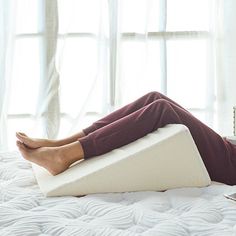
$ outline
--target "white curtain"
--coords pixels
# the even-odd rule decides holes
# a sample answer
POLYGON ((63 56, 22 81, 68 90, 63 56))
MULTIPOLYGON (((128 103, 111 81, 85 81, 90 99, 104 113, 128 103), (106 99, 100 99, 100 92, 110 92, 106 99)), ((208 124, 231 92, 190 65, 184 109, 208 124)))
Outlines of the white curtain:
POLYGON ((232 135, 233 119, 232 108, 236 103, 236 96, 234 90, 236 83, 235 76, 236 47, 234 42, 236 36, 235 17, 236 4, 234 0, 88 0, 22 0, 10 1, 0 0, 0 61, 0 143, 1 149, 6 149, 8 144, 13 148, 15 131, 20 130, 34 136, 41 136, 54 138, 71 134, 88 125, 94 120, 150 91, 157 90, 164 93, 184 106, 196 115, 200 119, 223 135, 232 135))
POLYGON ((13 38, 15 27, 15 20, 14 16, 15 12, 15 2, 12 0, 7 1, 3 0, 0 0, 0 150, 7 147, 7 121, 8 105, 10 93, 10 83, 12 72, 11 74, 12 69, 11 64, 12 66, 12 58, 14 46, 13 45, 13 38))
POLYGON ((202 0, 197 1, 191 0, 163 0, 157 1, 153 0, 145 1, 124 0, 119 2, 118 15, 119 34, 118 35, 118 68, 116 80, 116 102, 118 106, 122 105, 151 90, 159 90, 178 102, 188 109, 196 116, 215 130, 223 135, 233 135, 233 108, 236 104, 236 92, 235 94, 236 82, 235 76, 236 48, 235 43, 236 31, 235 18, 236 2, 233 0, 226 1, 222 0, 212 0, 208 1, 202 0))
POLYGON ((236 106, 236 95, 235 91, 236 85, 236 48, 235 44, 236 36, 236 2, 232 0, 227 1, 221 0, 177 0, 151 0, 145 1, 121 0, 118 5, 117 12, 118 16, 117 55, 117 66, 115 100, 116 105, 120 106, 151 90, 159 90, 189 109, 192 113, 222 135, 233 135, 233 106, 236 106))
POLYGON ((215 118, 216 122, 215 126, 219 131, 221 133, 225 133, 228 135, 233 135, 233 106, 236 106, 236 94, 235 90, 236 86, 236 43, 236 17, 235 13, 236 7, 236 1, 232 0, 225 1, 221 0, 218 0, 215 11, 215 23, 214 27, 215 45, 215 66, 216 88, 216 111, 215 118))
POLYGON ((60 115, 59 92, 59 76, 58 72, 56 68, 56 56, 57 46, 58 24, 58 8, 56 0, 49 1, 41 1, 39 6, 44 15, 39 21, 44 33, 41 42, 40 58, 41 64, 41 74, 39 86, 39 92, 36 112, 37 122, 42 131, 42 136, 50 138, 55 138, 57 137, 60 124, 60 115))
POLYGON ((57 66, 60 76, 60 89, 61 125, 59 135, 64 135, 75 132, 79 129, 87 125, 96 117, 92 114, 105 114, 110 110, 109 101, 109 86, 110 60, 109 49, 111 42, 109 31, 109 2, 106 0, 90 0, 86 1, 80 0, 58 0, 59 25, 58 36, 58 46, 56 56, 57 66))

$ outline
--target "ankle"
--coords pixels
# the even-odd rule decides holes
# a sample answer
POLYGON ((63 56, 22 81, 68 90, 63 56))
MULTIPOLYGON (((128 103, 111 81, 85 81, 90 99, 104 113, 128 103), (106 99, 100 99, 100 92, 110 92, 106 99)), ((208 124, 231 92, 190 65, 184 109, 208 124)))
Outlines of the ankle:
POLYGON ((67 144, 69 144, 64 141, 66 140, 61 139, 57 139, 59 140, 47 140, 49 141, 49 145, 52 147, 59 147, 67 144))
POLYGON ((62 164, 69 166, 73 163, 82 159, 83 159, 84 155, 84 153, 81 145, 79 141, 76 141, 76 142, 66 145, 58 147, 57 149, 59 160, 62 164))
POLYGON ((52 147, 58 147, 64 145, 59 141, 61 140, 48 140, 48 142, 51 148, 52 147))
POLYGON ((62 166, 69 166, 69 159, 67 151, 66 152, 65 148, 62 147, 64 146, 58 146, 56 149, 56 151, 57 155, 56 153, 58 163, 62 166))

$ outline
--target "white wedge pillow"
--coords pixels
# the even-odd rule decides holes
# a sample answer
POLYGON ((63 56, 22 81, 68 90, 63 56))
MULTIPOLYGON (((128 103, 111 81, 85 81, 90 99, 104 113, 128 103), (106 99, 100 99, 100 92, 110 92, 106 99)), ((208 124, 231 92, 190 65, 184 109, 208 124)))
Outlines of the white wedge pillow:
POLYGON ((119 192, 136 191, 159 191, 182 187, 201 187, 209 185, 211 181, 192 137, 187 127, 179 124, 168 125, 133 142, 120 148, 100 156, 94 157, 90 159, 81 161, 71 167, 63 173, 53 176, 45 169, 37 165, 33 164, 33 169, 38 183, 41 190, 45 196, 58 196, 69 195, 78 196, 95 193, 119 192))

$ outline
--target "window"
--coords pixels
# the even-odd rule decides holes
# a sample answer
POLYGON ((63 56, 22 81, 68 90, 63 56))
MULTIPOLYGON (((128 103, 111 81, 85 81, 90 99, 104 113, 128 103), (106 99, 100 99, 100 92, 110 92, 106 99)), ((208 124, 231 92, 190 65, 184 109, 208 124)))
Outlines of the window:
POLYGON ((85 106, 90 108, 85 111, 99 115, 104 114, 114 107, 123 105, 135 98, 153 90, 158 90, 166 94, 187 108, 195 112, 198 117, 204 120, 206 112, 213 109, 214 99, 214 86, 209 84, 214 80, 208 69, 208 58, 212 55, 208 43, 211 38, 210 29, 210 21, 212 5, 212 0, 77 0, 57 0, 50 1, 42 0, 17 0, 15 50, 13 66, 13 86, 10 92, 15 95, 10 97, 9 118, 9 137, 12 141, 14 131, 19 129, 32 131, 36 127, 35 122, 39 116, 45 113, 58 113, 61 122, 59 135, 64 135, 71 129, 71 123, 77 119, 85 106), (60 87, 54 80, 49 80, 46 72, 55 58, 55 68, 54 73, 59 72, 60 87), (47 104, 47 85, 55 88, 60 94, 47 104), (59 110, 50 110, 55 104, 60 106, 59 110), (52 49, 57 45, 57 50, 52 49), (45 109, 40 113, 41 108, 45 109))
POLYGON ((214 86, 209 87, 209 78, 211 78, 207 66, 207 60, 211 52, 208 46, 211 35, 210 32, 210 25, 211 1, 201 0, 172 0, 148 1, 142 0, 138 1, 132 0, 122 0, 121 24, 122 38, 121 46, 122 54, 120 62, 122 66, 120 79, 122 90, 124 100, 132 100, 134 94, 130 93, 130 89, 135 83, 135 90, 140 94, 152 90, 158 90, 163 92, 184 106, 189 109, 204 110, 208 109, 209 98, 206 95, 214 93, 214 86))

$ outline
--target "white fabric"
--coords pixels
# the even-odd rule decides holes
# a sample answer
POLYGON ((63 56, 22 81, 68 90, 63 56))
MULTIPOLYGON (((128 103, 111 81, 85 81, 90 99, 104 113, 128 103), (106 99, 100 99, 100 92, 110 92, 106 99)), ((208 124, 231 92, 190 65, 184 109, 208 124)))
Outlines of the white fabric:
POLYGON ((45 122, 38 128, 46 137, 55 138, 59 130, 59 136, 64 136, 84 126, 83 118, 87 112, 107 113, 114 108, 127 103, 151 90, 157 90, 166 94, 187 108, 204 109, 203 116, 198 116, 209 125, 213 127, 223 135, 232 135, 232 107, 236 102, 234 90, 235 86, 235 38, 236 32, 235 21, 235 13, 236 5, 234 0, 190 0, 142 0, 138 1, 132 0, 111 1, 103 0, 38 1, 23 1, 19 3, 15 15, 15 1, 0 0, 0 89, 1 93, 0 102, 0 144, 3 148, 7 148, 7 132, 11 138, 11 144, 15 146, 14 133, 24 126, 25 133, 29 130, 31 136, 38 136, 34 124, 29 129, 29 125, 42 118, 45 122), (13 101, 14 105, 10 114, 18 114, 17 123, 9 119, 9 109, 8 100, 13 101), (14 33, 14 21, 17 25, 17 37, 14 33), (202 51, 195 47, 200 42, 202 51), (12 72, 14 83, 9 83, 12 72), (13 60, 17 66, 11 70, 13 60), (16 45, 15 55, 11 53, 16 45), (57 19, 60 24, 57 32, 57 19), (200 21, 204 26, 198 27, 200 21), (215 108, 217 108, 217 113, 214 117, 215 108), (202 22, 203 14, 206 21, 202 22), (15 90, 10 94, 11 87, 15 90), (176 23, 174 30, 172 22, 176 23), (199 97, 198 91, 203 92, 199 97), (200 58, 199 62, 194 60, 200 58))
POLYGON ((127 31, 133 25, 135 25, 133 33, 126 37, 120 37, 118 42, 119 50, 119 71, 116 78, 117 82, 116 93, 116 101, 118 105, 123 105, 137 97, 154 88, 166 94, 186 108, 190 108, 195 115, 222 135, 232 135, 232 106, 236 104, 235 85, 236 81, 235 76, 236 51, 235 44, 236 36, 235 17, 236 2, 233 0, 226 1, 222 0, 168 0, 154 1, 156 0, 142 1, 123 0, 119 9, 120 19, 120 29, 119 34, 127 31), (157 28, 159 33, 154 38, 152 33, 157 28), (136 5, 132 12, 128 11, 134 2, 136 5), (127 23, 127 18, 134 19, 127 23), (203 47, 199 47, 199 42, 202 42, 203 47), (135 83, 135 91, 132 91, 133 85, 135 83), (171 33, 165 35, 166 31, 171 33), (152 22, 155 22, 155 28, 152 22), (158 53, 159 57, 155 57, 158 53), (163 80, 165 77, 167 81, 163 80))
POLYGON ((15 11, 15 0, 4 1, 6 0, 0 0, 0 150, 6 149, 7 145, 7 116, 8 106, 10 91, 10 83, 12 71, 12 63, 13 59, 12 56, 14 45, 13 41, 13 37, 15 29, 15 17, 14 19, 15 11))
POLYGON ((182 236, 196 235, 201 236, 211 235, 218 236, 232 236, 236 234, 236 203, 227 199, 222 195, 236 192, 236 186, 230 186, 212 183, 211 186, 200 188, 183 188, 159 192, 151 191, 118 193, 98 194, 93 194, 82 197, 52 197, 48 198, 43 196, 38 186, 30 163, 26 161, 16 152, 8 152, 6 153, 0 153, 0 235, 7 236, 16 235, 33 236, 31 235, 76 236, 80 235, 87 236, 93 235, 96 236, 115 235, 132 236, 148 236, 152 235, 165 236, 169 235, 182 236))
POLYGON ((225 1, 223 0, 218 0, 216 5, 215 18, 215 23, 213 31, 214 39, 215 63, 216 89, 216 106, 217 110, 216 119, 216 126, 218 131, 227 135, 233 135, 233 117, 232 115, 233 111, 233 107, 236 103, 236 95, 235 91, 236 85, 236 78, 235 80, 236 68, 235 66, 236 62, 236 47, 235 43, 236 39, 236 17, 235 13, 236 5, 236 1, 232 0, 225 1))
POLYGON ((160 191, 168 189, 183 187, 199 187, 210 185, 210 179, 196 146, 187 127, 180 125, 167 125, 167 126, 147 135, 136 141, 98 157, 83 161, 78 164, 73 166, 59 175, 53 176, 44 169, 36 165, 33 166, 38 183, 43 193, 47 196, 57 196, 70 195, 77 196, 94 193, 118 192, 152 190, 156 190, 160 191))
POLYGON ((60 125, 60 116, 59 93, 59 75, 56 66, 56 62, 55 55, 57 51, 57 47, 58 25, 58 13, 57 0, 52 0, 50 1, 46 1, 41 3, 44 10, 45 8, 45 18, 40 20, 41 26, 45 31, 44 36, 42 42, 42 47, 41 51, 42 57, 41 75, 39 90, 38 101, 36 110, 38 123, 42 122, 42 136, 53 139, 57 137, 60 125))

